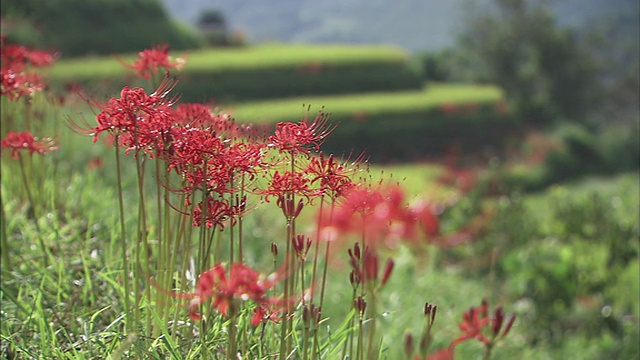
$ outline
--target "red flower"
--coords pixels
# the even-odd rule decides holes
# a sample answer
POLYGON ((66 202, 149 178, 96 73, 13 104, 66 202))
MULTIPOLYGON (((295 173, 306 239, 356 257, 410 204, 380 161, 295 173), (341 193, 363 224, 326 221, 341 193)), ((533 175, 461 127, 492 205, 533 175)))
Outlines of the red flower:
POLYGON ((309 154, 310 149, 317 151, 324 140, 336 127, 328 125, 328 115, 320 112, 309 124, 306 120, 298 123, 286 122, 281 122, 276 125, 275 135, 269 137, 270 146, 277 148, 280 152, 287 151, 295 153, 300 152, 305 154, 309 154))
POLYGON ((56 61, 59 54, 54 52, 50 52, 38 50, 31 50, 26 54, 30 64, 35 67, 43 67, 52 65, 56 61))
POLYGON ((397 186, 375 188, 360 186, 351 189, 347 192, 332 212, 330 217, 321 213, 319 218, 328 220, 320 225, 324 240, 335 240, 338 236, 350 233, 364 236, 367 240, 367 244, 374 244, 382 239, 388 247, 394 247, 400 238, 414 238, 415 218, 408 207, 404 203, 404 192, 397 186))
POLYGON ((2 45, 0 51, 1 70, 0 71, 1 80, 0 93, 3 95, 9 95, 11 100, 19 98, 23 96, 29 96, 44 89, 45 85, 42 79, 37 74, 28 71, 28 66, 35 67, 47 66, 53 63, 57 57, 57 54, 38 50, 31 50, 23 46, 12 44, 5 44, 5 37, 2 37, 2 45))
POLYGON ((33 136, 30 132, 21 132, 19 133, 9 132, 5 138, 1 142, 1 147, 11 149, 11 153, 12 157, 17 158, 19 157, 19 151, 24 150, 28 150, 30 155, 37 153, 43 155, 57 149, 55 141, 49 138, 46 138, 39 140, 33 136))
POLYGON ((177 82, 167 77, 153 93, 147 94, 144 89, 124 87, 121 91, 120 98, 112 98, 106 103, 100 103, 91 99, 86 101, 101 112, 96 116, 97 126, 92 127, 87 124, 72 124, 77 132, 92 135, 95 143, 100 134, 105 131, 121 136, 121 144, 131 149, 145 149, 159 143, 162 135, 168 132, 173 123, 173 112, 171 108, 176 98, 167 98, 168 93, 174 88, 177 82))
POLYGON ((0 91, 1 95, 8 95, 11 100, 20 98, 24 96, 29 96, 44 89, 45 85, 41 78, 37 74, 21 71, 17 71, 14 69, 3 66, 0 72, 1 81, 0 86, 0 91))
POLYGON ((191 127, 208 128, 215 131, 220 136, 224 136, 228 138, 235 137, 239 131, 239 127, 234 122, 230 115, 226 113, 220 113, 216 114, 209 105, 194 103, 179 104, 176 109, 176 117, 175 121, 179 124, 190 125, 191 127))
POLYGON ((439 234, 440 230, 439 220, 436 214, 436 208, 431 202, 421 201, 411 206, 411 210, 419 226, 423 231, 428 238, 433 237, 439 234))
POLYGON ((138 57, 132 66, 119 61, 125 66, 134 70, 137 76, 148 80, 150 77, 158 72, 159 68, 170 69, 179 69, 183 66, 185 62, 184 58, 177 58, 175 62, 171 62, 168 52, 169 50, 168 44, 156 45, 151 49, 146 49, 138 53, 138 57))
MULTIPOLYGON (((305 172, 312 176, 310 183, 319 183, 320 192, 334 198, 341 196, 347 191, 355 186, 350 176, 357 171, 357 169, 338 162, 338 160, 331 154, 328 158, 322 153, 318 156, 312 158, 305 172)), ((359 156, 351 165, 357 164, 361 158, 359 156)))
MULTIPOLYGON (((229 205, 226 201, 218 200, 208 196, 206 200, 207 204, 206 208, 206 212, 204 215, 205 225, 209 228, 216 226, 220 226, 221 230, 224 226, 224 222, 228 217, 230 213, 229 205)), ((192 216, 193 221, 192 225, 196 227, 200 227, 203 218, 202 211, 202 202, 200 202, 193 211, 192 216)), ((187 205, 191 205, 188 202, 187 205)))
POLYGON ((59 55, 58 53, 38 50, 31 50, 24 46, 13 44, 6 44, 3 37, 0 53, 0 58, 2 62, 2 66, 5 67, 11 68, 17 71, 22 71, 28 65, 35 67, 41 67, 48 66, 54 63, 59 55))
POLYGON ((190 316, 196 321, 202 316, 198 312, 198 306, 213 298, 213 305, 222 315, 227 315, 234 301, 253 301, 257 306, 257 310, 252 320, 253 325, 257 325, 265 318, 266 310, 270 305, 277 304, 278 300, 266 296, 267 291, 281 280, 285 274, 280 271, 266 277, 261 276, 257 271, 241 263, 232 263, 228 272, 224 265, 218 264, 201 274, 197 284, 195 293, 181 296, 174 294, 175 297, 193 298, 190 308, 190 316))
POLYGON ((470 339, 475 339, 481 342, 486 346, 492 346, 498 341, 506 336, 509 332, 516 318, 515 314, 511 315, 501 334, 500 333, 504 320, 504 314, 501 307, 497 307, 494 311, 494 317, 488 317, 488 304, 485 298, 479 307, 471 307, 468 312, 463 313, 463 322, 458 325, 463 334, 450 344, 449 348, 452 352, 454 347, 463 342, 470 339))
POLYGON ((314 195, 314 192, 309 189, 309 180, 302 172, 297 172, 285 171, 281 174, 277 170, 272 176, 270 183, 267 189, 261 192, 268 202, 271 196, 281 197, 294 194, 303 196, 307 198, 314 195))

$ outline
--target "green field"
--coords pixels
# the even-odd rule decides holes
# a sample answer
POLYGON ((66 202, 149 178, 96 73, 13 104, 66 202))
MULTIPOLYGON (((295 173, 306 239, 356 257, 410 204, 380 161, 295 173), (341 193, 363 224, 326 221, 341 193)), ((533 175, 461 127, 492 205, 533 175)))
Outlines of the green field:
MULTIPOLYGON (((320 157, 278 148, 278 141, 261 150, 260 161, 238 170, 245 175, 221 184, 228 158, 240 162, 229 148, 237 142, 265 139, 224 138, 225 130, 207 128, 202 134, 217 138, 223 151, 206 158, 218 143, 207 137, 207 146, 184 158, 191 162, 182 173, 166 175, 185 146, 203 144, 173 141, 161 158, 109 145, 107 136, 94 143, 89 130, 83 135, 71 131, 70 125, 95 126, 95 112, 73 94, 59 103, 39 93, 29 102, 2 98, 4 139, 8 132, 31 131, 40 138, 50 135, 56 139, 60 149, 44 156, 25 153, 14 159, 7 150, 2 152, 2 284, 0 289, 0 353, 3 358, 92 359, 235 359, 238 350, 244 358, 365 358, 364 345, 372 349, 371 357, 391 360, 405 357, 405 337, 412 333, 417 347, 425 325, 425 303, 438 305, 429 355, 461 336, 463 313, 488 299, 491 313, 499 305, 506 315, 517 314, 513 329, 492 348, 491 359, 636 359, 638 353, 640 175, 636 171, 587 176, 528 193, 500 186, 505 171, 531 168, 531 162, 514 165, 496 162, 466 167, 455 162, 487 143, 519 142, 506 131, 519 122, 495 105, 503 105, 504 92, 492 85, 430 83, 420 89, 388 89, 350 94, 298 94, 298 96, 266 101, 232 100, 218 104, 240 123, 296 122, 324 107, 339 127, 328 138, 325 145, 369 148, 378 154, 431 155, 423 161, 346 164, 344 169, 327 171, 331 176, 349 178, 366 189, 380 189, 385 201, 372 212, 383 219, 390 214, 401 213, 390 221, 367 221, 359 232, 332 242, 309 242, 311 251, 306 256, 292 241, 319 236, 317 211, 330 206, 319 194, 274 181, 276 171, 294 171, 311 181, 321 179, 307 166, 320 157), (253 288, 219 290, 229 284, 222 280, 200 291, 216 293, 201 304, 193 303, 196 278, 214 264, 241 262, 263 274, 253 286, 271 285, 266 292, 281 299, 259 305, 274 305, 274 323, 263 317, 257 326, 249 324, 258 310, 253 288), (374 282, 361 286, 351 276, 355 243, 374 246, 365 240, 368 229, 382 225, 394 230, 381 239, 374 238, 380 262, 363 270, 374 282), (313 256, 319 254, 319 265, 328 264, 326 296, 320 317, 316 323, 309 321, 313 256), (404 212, 417 204, 430 205, 439 227, 436 233, 398 239, 403 224, 414 220, 419 212, 404 212), (207 219, 209 212, 196 216, 196 202, 229 185, 229 192, 215 193, 232 207, 211 228, 193 225, 207 219), (392 258, 395 267, 384 287, 378 287, 378 271, 392 258), (206 166, 202 192, 187 182, 206 166), (296 271, 281 270, 286 253, 296 260, 296 271), (358 296, 368 299, 368 311, 356 310, 358 296), (190 317, 190 305, 197 304, 204 317, 190 317), (404 197, 378 184, 402 186, 404 197), (473 186, 465 187, 461 179, 470 175, 473 186), (269 180, 282 187, 271 191, 266 184, 269 180), (294 308, 285 310, 296 293, 294 308), (317 339, 317 352, 309 347, 317 339)), ((221 51, 214 61, 209 51, 187 55, 192 66, 191 71, 248 74, 259 68, 294 67, 312 61, 345 69, 366 65, 375 54, 375 63, 404 63, 406 55, 391 48, 287 47, 275 45, 221 51)), ((125 72, 113 58, 62 61, 50 71, 52 86, 82 78, 121 77, 125 72)), ((455 348, 456 359, 481 358, 486 348, 473 338, 455 348)), ((173 134, 175 137, 198 133, 194 126, 173 134)), ((330 214, 346 201, 341 193, 330 214)), ((520 177, 534 176, 534 172, 518 171, 520 177)))

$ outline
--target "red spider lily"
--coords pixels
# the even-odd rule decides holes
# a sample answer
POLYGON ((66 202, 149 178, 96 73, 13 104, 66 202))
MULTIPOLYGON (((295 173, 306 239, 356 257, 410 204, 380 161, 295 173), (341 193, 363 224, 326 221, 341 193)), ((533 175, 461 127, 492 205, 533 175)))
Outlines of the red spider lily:
MULTIPOLYGON (((373 188, 364 186, 359 186, 347 191, 333 211, 331 218, 319 225, 321 229, 322 238, 326 240, 334 240, 338 236, 344 234, 357 234, 366 238, 369 244, 375 244, 380 240, 384 241, 387 246, 394 247, 400 238, 414 238, 415 218, 408 207, 404 205, 404 192, 397 186, 373 188)), ((321 215, 322 220, 329 217, 321 215)))
POLYGON ((211 162, 219 162, 219 158, 224 146, 221 139, 217 137, 215 132, 208 129, 204 129, 186 126, 181 127, 176 127, 172 129, 171 139, 171 152, 163 154, 166 155, 170 170, 174 168, 179 172, 188 172, 193 166, 201 166, 211 162))
POLYGON ((281 301, 266 296, 267 291, 287 276, 281 269, 267 277, 262 276, 255 270, 241 263, 232 263, 228 270, 222 264, 218 264, 201 274, 197 284, 195 294, 173 294, 174 297, 192 299, 190 306, 190 315, 193 320, 199 320, 201 316, 197 308, 213 297, 212 305, 222 314, 227 316, 234 301, 253 301, 257 306, 256 311, 252 320, 252 324, 256 325, 265 319, 268 310, 272 305, 277 305, 281 301))
POLYGON ((18 71, 22 71, 29 65, 33 67, 43 67, 52 65, 58 57, 60 53, 30 49, 24 46, 13 44, 6 44, 3 37, 0 52, 0 59, 2 63, 2 67, 10 68, 18 71))
POLYGON ((257 172, 264 164, 264 152, 265 146, 262 142, 254 141, 249 142, 243 141, 237 141, 225 148, 226 163, 229 171, 238 174, 248 175, 250 180, 254 178, 257 172))
POLYGON ((27 54, 28 60, 31 66, 38 67, 43 67, 52 65, 57 59, 60 53, 37 50, 30 50, 27 54))
POLYGON ((169 150, 160 154, 168 163, 168 170, 174 170, 186 180, 188 184, 182 191, 189 192, 195 189, 202 189, 220 194, 228 192, 231 179, 231 173, 222 140, 216 136, 215 132, 208 129, 194 128, 186 126, 173 128, 170 134, 170 144, 164 147, 169 150))
POLYGON ((239 128, 234 122, 230 115, 226 113, 216 114, 209 105, 194 103, 179 104, 174 111, 176 116, 175 120, 178 124, 189 125, 192 127, 206 128, 215 131, 220 136, 224 136, 229 138, 237 136, 239 132, 239 128))
POLYGON ((168 44, 162 44, 153 47, 150 49, 146 49, 138 53, 138 57, 132 65, 127 64, 118 59, 123 65, 134 70, 137 76, 144 79, 149 79, 151 76, 156 74, 160 68, 164 68, 165 70, 172 69, 181 69, 184 65, 186 59, 178 57, 173 63, 168 53, 169 49, 168 44))
POLYGON ((144 149, 157 145, 163 134, 169 131, 173 123, 173 113, 171 107, 177 99, 166 97, 178 82, 166 76, 163 81, 153 93, 147 94, 144 89, 124 87, 121 91, 120 98, 112 98, 106 103, 100 103, 92 99, 85 99, 87 103, 101 112, 96 116, 97 126, 93 127, 85 123, 79 125, 72 122, 75 131, 80 133, 92 135, 95 143, 102 132, 108 132, 121 137, 121 144, 131 149, 144 149))
POLYGON ((293 198, 289 197, 284 197, 286 196, 282 195, 278 197, 277 204, 282 210, 284 215, 287 219, 294 219, 298 217, 304 207, 304 203, 302 199, 299 200, 297 205, 295 205, 293 198))
POLYGON ((504 314, 501 307, 497 307, 494 311, 494 317, 488 317, 488 304, 485 298, 479 307, 471 307, 468 312, 463 313, 463 322, 458 325, 463 334, 452 342, 449 347, 451 350, 460 343, 470 339, 475 339, 481 342, 486 346, 491 347, 498 341, 506 336, 509 332, 516 318, 515 314, 511 315, 501 335, 500 333, 504 320, 504 314), (486 326, 490 329, 485 330, 486 326))
POLYGON ((436 214, 437 210, 435 204, 425 201, 418 201, 417 203, 413 204, 410 209, 417 222, 419 226, 423 231, 427 237, 431 238, 439 234, 440 228, 439 220, 436 214))
POLYGON ((310 238, 303 235, 298 235, 291 238, 292 245, 295 252, 297 256, 300 261, 304 261, 310 249, 312 242, 310 238))
POLYGON ((305 120, 297 123, 287 122, 281 122, 276 125, 275 134, 269 137, 270 146, 277 148, 280 152, 289 151, 287 152, 309 154, 310 150, 317 151, 324 140, 336 127, 328 124, 329 115, 320 112, 310 123, 305 120))
MULTIPOLYGON (((206 200, 207 204, 206 208, 206 212, 204 215, 205 225, 209 228, 216 226, 220 226, 221 231, 223 229, 225 220, 227 220, 231 212, 231 210, 227 202, 223 200, 219 200, 208 196, 206 200)), ((193 221, 192 225, 196 227, 200 227, 203 219, 202 208, 202 202, 197 204, 192 213, 192 217, 193 221)), ((191 205, 188 201, 187 206, 191 205)))
MULTIPOLYGON (((254 314, 251 320, 251 325, 256 326, 262 323, 271 322, 275 324, 280 324, 282 320, 281 311, 277 304, 261 304, 257 306, 254 310, 254 314)), ((293 317, 293 314, 287 317, 288 318, 293 317)))
POLYGON ((24 96, 30 96, 44 89, 45 86, 43 81, 38 74, 21 71, 16 71, 10 68, 5 68, 4 65, 0 71, 0 95, 8 95, 10 100, 18 99, 24 96))
POLYGON ((276 170, 272 177, 270 183, 267 189, 260 191, 261 195, 264 195, 267 202, 269 201, 270 197, 275 196, 279 198, 282 196, 301 195, 308 199, 317 194, 309 188, 309 179, 304 173, 298 172, 284 171, 282 174, 276 170))
MULTIPOLYGON (((318 156, 312 158, 305 172, 312 176, 310 184, 319 183, 320 191, 323 195, 326 194, 335 199, 336 198, 343 195, 345 192, 355 186, 350 176, 357 171, 357 168, 349 167, 344 164, 339 163, 337 159, 331 154, 328 158, 322 153, 318 156)), ((356 164, 361 160, 361 156, 352 163, 352 165, 356 164)))
POLYGON ((17 133, 13 132, 9 132, 5 138, 1 142, 1 147, 4 148, 11 149, 11 156, 15 158, 19 158, 19 152, 24 150, 29 151, 29 155, 36 153, 44 155, 59 148, 55 144, 55 140, 48 138, 41 139, 39 140, 33 136, 30 132, 23 132, 17 133))
POLYGON ((8 95, 11 100, 17 99, 23 96, 29 96, 44 89, 45 85, 42 79, 36 74, 27 70, 28 66, 35 67, 41 67, 51 65, 56 59, 59 54, 50 52, 29 49, 23 46, 12 44, 6 44, 5 37, 2 37, 2 45, 0 49, 1 75, 1 88, 0 93, 3 95, 8 95))

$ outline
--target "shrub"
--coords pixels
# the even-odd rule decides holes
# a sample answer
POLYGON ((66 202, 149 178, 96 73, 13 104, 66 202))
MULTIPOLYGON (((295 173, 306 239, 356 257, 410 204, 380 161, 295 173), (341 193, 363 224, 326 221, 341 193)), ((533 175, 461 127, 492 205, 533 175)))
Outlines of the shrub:
POLYGON ((601 133, 596 140, 596 146, 603 162, 602 172, 614 172, 637 169, 640 163, 640 137, 637 123, 634 125, 615 125, 603 128, 601 133))
MULTIPOLYGON (((88 1, 76 0, 39 1, 35 0, 3 0, 3 17, 27 20, 40 30, 29 43, 41 44, 55 49, 67 56, 91 54, 110 54, 136 51, 156 43, 165 42, 175 49, 197 48, 203 44, 203 40, 192 30, 176 24, 169 19, 158 0, 92 0, 88 1)), ((23 32, 21 36, 29 35, 23 32)))

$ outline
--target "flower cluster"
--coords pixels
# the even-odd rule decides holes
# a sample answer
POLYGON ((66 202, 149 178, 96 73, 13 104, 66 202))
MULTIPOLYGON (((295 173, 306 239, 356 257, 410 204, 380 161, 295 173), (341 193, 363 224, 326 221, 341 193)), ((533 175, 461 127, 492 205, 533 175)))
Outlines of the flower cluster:
POLYGON ((42 51, 28 48, 24 46, 6 43, 6 38, 3 33, 1 37, 0 63, 0 95, 8 95, 11 100, 18 99, 24 96, 29 96, 44 89, 45 83, 39 75, 31 70, 31 68, 37 68, 51 65, 58 57, 57 53, 42 51))
POLYGON ((223 264, 218 264, 201 274, 194 294, 172 294, 175 297, 192 299, 190 307, 190 317, 195 320, 200 319, 201 314, 198 310, 200 305, 212 299, 212 306, 225 316, 237 310, 235 302, 240 301, 252 301, 256 306, 251 323, 255 326, 259 324, 265 316, 265 311, 275 305, 279 304, 281 300, 265 296, 268 290, 282 280, 285 275, 282 271, 277 272, 265 277, 243 263, 232 263, 227 270, 223 264))
POLYGON ((9 132, 5 138, 1 142, 1 147, 4 149, 10 149, 12 157, 18 159, 20 151, 28 151, 30 155, 37 153, 41 155, 44 155, 57 149, 57 147, 54 140, 49 138, 39 139, 35 138, 30 132, 21 132, 17 133, 13 132, 9 132))
POLYGON ((401 239, 415 239, 417 235, 416 230, 416 225, 423 225, 429 235, 437 232, 438 225, 437 218, 433 216, 430 207, 418 207, 412 208, 405 204, 405 193, 398 185, 373 187, 361 185, 357 185, 348 189, 341 200, 333 211, 330 219, 322 224, 321 232, 324 240, 329 240, 341 238, 348 234, 355 234, 366 238, 369 244, 373 246, 383 244, 391 248, 396 247, 401 239))
MULTIPOLYGON (((359 316, 358 332, 369 331, 367 356, 375 354, 378 342, 374 340, 378 291, 388 283, 395 264, 392 258, 381 264, 382 250, 397 248, 404 239, 413 242, 426 238, 440 244, 457 242, 466 233, 450 237, 440 236, 440 205, 425 201, 409 204, 401 187, 396 185, 356 183, 353 176, 359 169, 360 156, 349 165, 332 155, 318 154, 321 144, 334 129, 322 111, 311 120, 277 123, 272 134, 260 136, 246 128, 237 125, 229 114, 220 111, 211 104, 176 104, 177 99, 169 95, 177 82, 167 75, 157 89, 149 95, 144 89, 124 87, 119 96, 104 103, 91 99, 86 101, 98 110, 95 125, 76 125, 77 130, 93 137, 94 143, 102 133, 112 134, 118 157, 120 147, 140 158, 156 160, 156 179, 161 179, 161 171, 165 172, 164 199, 158 194, 158 209, 166 204, 183 216, 184 222, 200 228, 196 267, 200 274, 194 292, 189 294, 172 293, 173 297, 190 299, 189 313, 193 320, 202 319, 208 312, 202 307, 208 304, 220 314, 229 319, 229 354, 236 354, 236 318, 245 310, 253 311, 252 325, 257 325, 267 320, 281 319, 281 354, 289 353, 291 344, 286 341, 293 326, 289 321, 297 312, 292 302, 300 300, 305 331, 320 321, 330 247, 338 240, 356 240, 349 245, 350 281, 353 287, 353 305, 359 316), (275 203, 286 219, 284 261, 273 275, 264 276, 243 262, 242 241, 242 219, 248 208, 247 197, 257 198, 257 202, 275 203), (316 205, 319 211, 314 235, 299 233, 295 223, 301 212, 316 205), (228 266, 220 262, 220 248, 213 250, 213 229, 230 233, 228 266), (282 280, 283 295, 278 298, 267 295, 282 280), (319 260, 319 243, 325 246, 325 258, 319 260), (314 290, 322 272, 319 300, 314 290), (304 268, 313 257, 312 270, 304 268), (218 262, 210 268, 213 259, 218 262)), ((502 331, 504 315, 498 307, 493 318, 488 318, 486 302, 465 314, 461 336, 452 342, 450 347, 435 354, 435 358, 452 358, 455 345, 475 337, 489 348, 508 333, 515 318, 511 317, 502 331)), ((132 67, 140 77, 149 78, 161 68, 172 69, 181 65, 168 59, 168 47, 160 46, 142 52, 132 67)), ((428 339, 435 317, 436 307, 428 304, 425 309, 428 339)), ((46 144, 33 141, 25 146, 35 152, 44 151, 46 144)), ((279 260, 277 243, 271 243, 274 268, 279 260)), ((360 335, 357 345, 360 357, 364 356, 364 337, 360 335)), ((180 227, 177 237, 195 234, 180 227)), ((171 232, 171 226, 158 226, 159 231, 171 232)), ((145 165, 137 161, 139 177, 145 165)))

